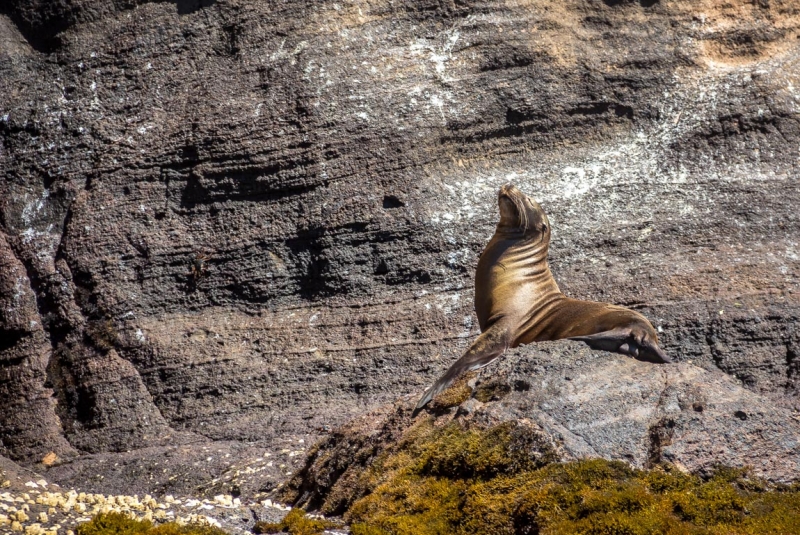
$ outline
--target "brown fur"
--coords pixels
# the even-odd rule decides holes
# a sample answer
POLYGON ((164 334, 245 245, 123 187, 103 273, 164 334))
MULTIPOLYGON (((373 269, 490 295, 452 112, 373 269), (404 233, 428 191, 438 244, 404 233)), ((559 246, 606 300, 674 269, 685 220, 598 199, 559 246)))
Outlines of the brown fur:
POLYGON ((551 232, 547 216, 539 205, 512 185, 505 185, 499 192, 500 221, 494 235, 480 257, 475 279, 475 307, 482 333, 464 354, 420 399, 417 410, 450 385, 462 372, 482 368, 501 356, 506 349, 536 341, 570 339, 583 341, 593 348, 625 354, 647 362, 662 363, 671 361, 658 346, 657 335, 652 325, 643 315, 626 308, 609 304, 568 298, 561 293, 550 271, 547 259, 551 232))

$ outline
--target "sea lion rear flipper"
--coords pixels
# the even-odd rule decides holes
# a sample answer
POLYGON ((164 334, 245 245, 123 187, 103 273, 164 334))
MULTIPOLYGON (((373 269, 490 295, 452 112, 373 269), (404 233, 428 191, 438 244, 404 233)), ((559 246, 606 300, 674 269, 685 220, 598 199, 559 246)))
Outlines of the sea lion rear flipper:
POLYGON ((630 328, 617 328, 611 330, 584 336, 569 337, 570 340, 583 341, 593 349, 603 350, 628 355, 640 360, 655 363, 672 363, 671 359, 653 342, 644 337, 635 337, 630 328))
POLYGON ((672 363, 672 359, 666 355, 664 351, 655 343, 650 343, 649 341, 645 340, 639 352, 639 360, 643 360, 655 363, 672 363))
POLYGON ((595 349, 613 352, 619 352, 622 345, 626 343, 631 336, 630 329, 613 329, 611 330, 584 336, 568 337, 569 340, 581 341, 586 343, 590 348, 595 349))
POLYGON ((461 358, 456 361, 421 397, 414 410, 413 415, 415 415, 430 401, 440 393, 447 389, 462 373, 477 370, 486 366, 501 356, 508 346, 508 330, 497 323, 495 323, 479 336, 461 358))

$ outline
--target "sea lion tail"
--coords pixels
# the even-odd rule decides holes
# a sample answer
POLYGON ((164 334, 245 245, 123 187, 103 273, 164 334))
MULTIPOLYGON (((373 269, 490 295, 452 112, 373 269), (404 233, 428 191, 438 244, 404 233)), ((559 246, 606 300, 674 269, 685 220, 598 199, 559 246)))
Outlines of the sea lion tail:
POLYGON ((421 397, 412 414, 414 416, 429 402, 440 393, 447 389, 462 373, 477 370, 486 366, 501 356, 508 346, 508 330, 499 324, 495 323, 479 336, 462 357, 457 360, 421 397))

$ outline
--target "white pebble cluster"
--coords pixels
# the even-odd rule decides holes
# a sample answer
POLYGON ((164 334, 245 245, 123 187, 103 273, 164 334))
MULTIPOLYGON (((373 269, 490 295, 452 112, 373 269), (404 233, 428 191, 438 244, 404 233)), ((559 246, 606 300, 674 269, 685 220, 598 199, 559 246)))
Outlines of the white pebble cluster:
MULTIPOLYGON (((241 517, 236 509, 246 510, 248 518, 258 506, 284 513, 292 508, 270 501, 264 494, 254 496, 252 502, 245 503, 229 494, 217 494, 212 499, 188 497, 178 498, 170 496, 107 495, 60 489, 44 480, 28 481, 21 480, 12 485, 0 471, 0 534, 27 535, 74 535, 75 527, 100 513, 119 512, 133 518, 157 523, 174 521, 179 524, 203 524, 222 528, 237 534, 242 529, 237 520, 232 525, 229 519, 241 517)), ((260 457, 238 465, 231 464, 225 472, 211 481, 213 487, 231 487, 246 483, 249 478, 264 471, 290 476, 305 457, 305 439, 299 439, 289 447, 273 453, 265 452, 260 457)), ((228 453, 223 456, 227 458, 232 456, 228 453)))
POLYGON ((273 502, 269 499, 267 499, 261 502, 261 503, 264 507, 277 509, 285 511, 290 511, 292 508, 288 506, 284 506, 276 502, 273 502))
MULTIPOLYGON (((220 522, 204 513, 220 508, 233 509, 242 507, 241 500, 230 495, 222 494, 215 496, 212 500, 191 498, 178 499, 168 494, 160 501, 149 495, 139 496, 93 494, 70 490, 65 492, 41 490, 47 487, 46 481, 26 483, 32 490, 20 493, 0 492, 0 533, 18 533, 26 535, 74 535, 73 526, 88 521, 97 514, 112 512, 127 514, 130 518, 157 522, 173 521, 181 525, 190 524, 202 524, 221 527, 220 522)), ((285 510, 289 509, 267 501, 262 506, 285 510)))

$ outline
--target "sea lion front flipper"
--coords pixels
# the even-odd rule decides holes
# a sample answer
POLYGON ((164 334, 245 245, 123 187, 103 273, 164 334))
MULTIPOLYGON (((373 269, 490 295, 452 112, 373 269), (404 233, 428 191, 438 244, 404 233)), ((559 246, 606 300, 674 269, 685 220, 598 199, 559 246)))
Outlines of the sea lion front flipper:
POLYGON ((457 360, 422 396, 414 410, 413 415, 415 415, 430 401, 440 393, 447 389, 462 373, 477 370, 486 366, 501 356, 508 346, 508 329, 498 323, 492 325, 476 339, 462 357, 457 360))
POLYGON ((593 349, 603 350, 627 355, 643 361, 655 363, 672 363, 671 359, 658 347, 657 343, 650 341, 647 336, 635 336, 630 328, 616 328, 611 330, 584 336, 569 337, 570 340, 583 341, 593 349))

